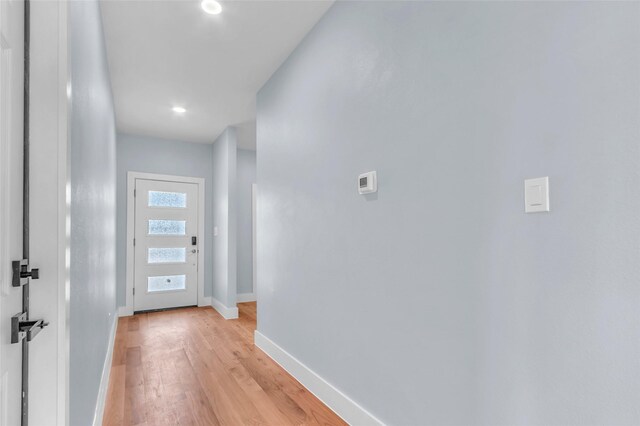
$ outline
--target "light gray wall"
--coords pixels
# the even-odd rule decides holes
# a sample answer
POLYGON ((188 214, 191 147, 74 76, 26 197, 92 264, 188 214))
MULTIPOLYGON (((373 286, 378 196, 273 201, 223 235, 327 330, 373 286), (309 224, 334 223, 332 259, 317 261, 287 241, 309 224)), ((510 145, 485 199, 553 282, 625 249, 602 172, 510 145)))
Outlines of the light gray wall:
POLYGON ((236 238, 237 219, 236 214, 236 178, 237 137, 235 128, 229 126, 218 138, 213 145, 212 161, 213 165, 213 184, 212 188, 213 210, 213 225, 218 228, 218 235, 214 237, 213 254, 214 258, 213 269, 213 297, 227 307, 232 308, 236 306, 237 283, 236 238))
POLYGON ((69 425, 92 425, 96 407, 99 388, 113 322, 116 317, 115 215, 116 197, 116 148, 114 110, 99 5, 97 1, 69 2, 69 46, 71 82, 70 117, 70 218, 70 367, 69 398, 70 410, 69 425))
POLYGON ((237 294, 253 293, 253 262, 252 197, 252 184, 256 183, 256 151, 237 149, 237 246, 237 294))
POLYGON ((212 179, 213 175, 211 158, 213 150, 211 144, 202 144, 123 134, 118 134, 117 191, 118 200, 117 205, 117 213, 118 237, 117 241, 118 253, 118 305, 123 307, 126 303, 126 277, 127 191, 127 175, 129 171, 204 178, 205 182, 205 195, 204 278, 204 296, 209 297, 212 293, 213 269, 212 255, 213 251, 213 211, 210 190, 213 185, 212 179))
POLYGON ((640 2, 337 2, 258 94, 258 253, 259 331, 388 424, 638 424, 640 385, 640 196, 640 24, 640 2), (550 176, 551 213, 524 214, 523 179, 550 176), (356 194, 356 175, 369 170, 378 171, 379 193, 365 197, 356 194))

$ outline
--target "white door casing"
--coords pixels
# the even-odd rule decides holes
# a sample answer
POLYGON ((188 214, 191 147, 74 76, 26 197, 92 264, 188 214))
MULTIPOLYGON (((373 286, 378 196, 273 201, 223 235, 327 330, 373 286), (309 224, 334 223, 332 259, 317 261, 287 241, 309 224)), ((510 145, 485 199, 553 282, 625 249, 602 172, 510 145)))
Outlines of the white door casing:
POLYGON ((22 259, 22 229, 23 117, 23 27, 24 3, 17 1, 0 1, 0 236, 0 316, 0 424, 20 424, 21 390, 21 344, 10 344, 10 322, 12 316, 22 311, 22 289, 11 287, 11 261, 22 259))
POLYGON ((160 179, 136 178, 134 182, 134 217, 133 276, 134 280, 133 311, 140 311, 197 305, 200 298, 202 283, 199 272, 202 268, 200 252, 203 246, 200 207, 201 201, 199 183, 160 179))
POLYGON ((252 266, 253 274, 252 279, 253 287, 252 291, 257 301, 257 233, 257 184, 253 182, 252 187, 252 266))
POLYGON ((68 423, 69 403, 70 297, 70 210, 69 137, 71 88, 69 74, 68 2, 30 1, 31 18, 30 121, 30 238, 29 262, 31 266, 40 269, 40 279, 30 284, 30 316, 35 319, 41 318, 50 323, 29 345, 29 423, 33 425, 63 425, 68 423))

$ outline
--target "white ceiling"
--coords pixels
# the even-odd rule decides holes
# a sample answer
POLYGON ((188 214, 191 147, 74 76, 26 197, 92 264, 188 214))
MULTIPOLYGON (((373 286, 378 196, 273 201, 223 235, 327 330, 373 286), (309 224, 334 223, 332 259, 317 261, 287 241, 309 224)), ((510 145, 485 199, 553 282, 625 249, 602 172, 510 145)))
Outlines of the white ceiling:
POLYGON ((154 0, 132 1, 103 0, 101 6, 116 113, 118 132, 194 142, 211 143, 229 125, 239 126, 239 147, 247 149, 255 149, 255 94, 331 5, 333 1, 249 1, 243 0, 221 1, 223 12, 218 15, 208 15, 201 9, 199 0, 158 1, 154 0), (184 106, 188 111, 180 116, 170 109, 175 105, 184 106))

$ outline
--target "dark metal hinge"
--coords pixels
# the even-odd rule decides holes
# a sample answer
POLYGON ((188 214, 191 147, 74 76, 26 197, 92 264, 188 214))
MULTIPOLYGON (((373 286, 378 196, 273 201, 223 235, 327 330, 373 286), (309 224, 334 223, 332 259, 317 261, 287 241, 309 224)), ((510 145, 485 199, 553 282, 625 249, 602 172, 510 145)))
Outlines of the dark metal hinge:
POLYGON ((29 271, 28 269, 29 263, 28 259, 24 259, 17 261, 12 261, 12 269, 13 273, 12 280, 12 287, 19 287, 24 285, 28 283, 28 278, 35 279, 39 279, 39 269, 34 268, 29 271))
POLYGON ((27 320, 27 314, 25 312, 14 315, 11 319, 11 342, 12 344, 21 342, 25 337, 28 341, 32 341, 39 332, 45 327, 50 324, 41 319, 35 320, 27 320))

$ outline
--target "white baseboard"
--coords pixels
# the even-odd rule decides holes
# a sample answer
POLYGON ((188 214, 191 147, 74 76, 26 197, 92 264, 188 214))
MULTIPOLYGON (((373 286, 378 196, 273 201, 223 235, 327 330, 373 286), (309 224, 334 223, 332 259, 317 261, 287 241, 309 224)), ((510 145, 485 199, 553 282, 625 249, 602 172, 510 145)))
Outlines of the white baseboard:
POLYGON ((226 319, 238 319, 238 308, 236 307, 230 308, 225 305, 214 297, 211 297, 211 306, 218 312, 226 319))
POLYGON ((198 305, 199 307, 208 306, 212 306, 212 298, 210 297, 204 297, 199 300, 198 305))
POLYGON ((120 313, 116 312, 111 329, 108 344, 107 353, 105 358, 101 380, 98 395, 93 422, 93 426, 101 426, 102 424, 107 395, 112 361, 119 314, 120 313))
POLYGON ((132 316, 133 314, 133 309, 130 307, 124 306, 122 306, 118 308, 118 316, 121 317, 132 316))
POLYGON ((255 333, 255 345, 263 351, 296 379, 312 393, 339 416, 349 424, 361 426, 368 425, 374 425, 379 426, 384 424, 379 420, 351 399, 268 338, 256 330, 255 333))
MULTIPOLYGON (((122 306, 118 308, 118 313, 119 317, 131 316, 134 314, 133 309, 133 308, 125 306, 122 306)), ((200 307, 205 306, 212 306, 212 298, 210 297, 203 297, 198 303, 199 308, 200 307)))
POLYGON ((251 302, 255 302, 256 301, 256 297, 255 293, 240 293, 242 294, 237 294, 237 303, 251 302))

